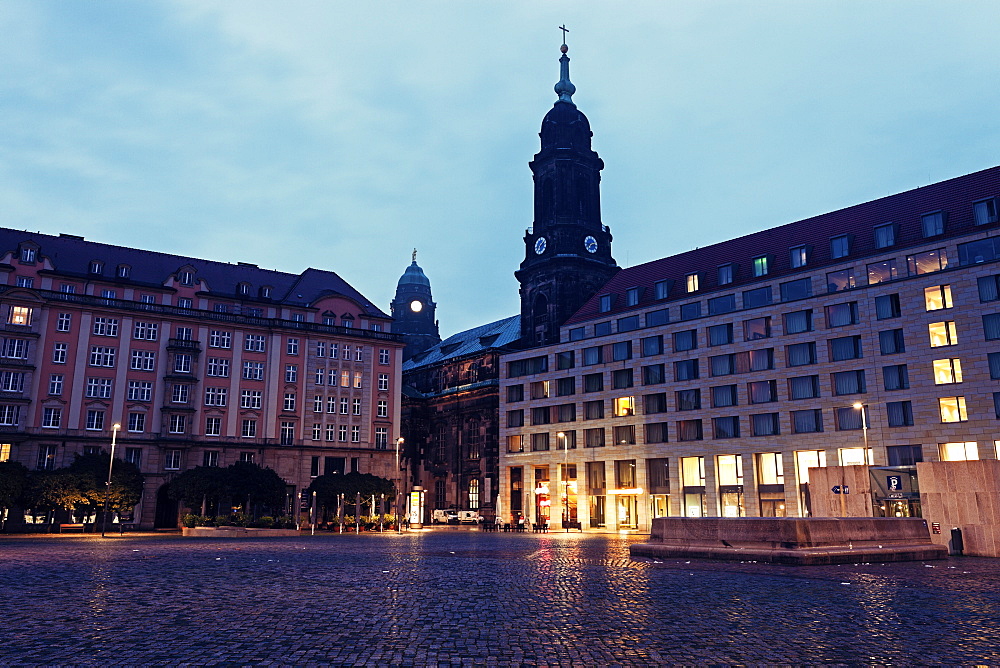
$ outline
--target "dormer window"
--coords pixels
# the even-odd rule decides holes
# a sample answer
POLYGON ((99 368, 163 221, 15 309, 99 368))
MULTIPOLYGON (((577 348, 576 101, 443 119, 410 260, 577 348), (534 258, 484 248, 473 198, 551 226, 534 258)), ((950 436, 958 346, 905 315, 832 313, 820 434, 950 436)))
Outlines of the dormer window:
POLYGON ((20 254, 20 261, 23 263, 34 263, 36 256, 36 249, 29 247, 22 247, 20 254))
POLYGON ((718 285, 724 285, 731 284, 734 279, 734 266, 731 262, 718 267, 718 285))
POLYGON ((130 267, 127 265, 119 265, 117 268, 117 277, 127 279, 130 275, 130 267))
POLYGON ((804 246, 797 246, 790 249, 790 264, 792 268, 800 268, 807 265, 809 257, 808 247, 804 246))
POLYGON ((630 288, 626 291, 626 306, 637 306, 641 298, 642 289, 638 287, 630 288))
POLYGON ((831 257, 834 259, 845 257, 849 254, 849 237, 846 235, 842 235, 831 238, 831 257))
POLYGON ((249 284, 245 283, 239 283, 237 286, 237 293, 244 296, 249 294, 250 290, 249 284))
POLYGON ((322 315, 322 321, 325 326, 336 326, 336 317, 333 313, 329 312, 324 312, 322 315))
POLYGON ((926 238, 942 234, 944 230, 945 215, 943 211, 939 211, 930 214, 926 214, 921 217, 923 237, 926 238))
POLYGON ((262 286, 259 291, 260 297, 268 300, 271 296, 272 287, 268 286, 262 286))
POLYGON ((347 315, 342 317, 342 326, 348 328, 352 328, 354 325, 354 320, 352 316, 347 315))
POLYGON ((610 294, 601 295, 599 299, 599 312, 603 313, 611 311, 614 299, 614 296, 610 294))
POLYGON ((89 273, 93 274, 98 275, 102 274, 103 270, 103 262, 97 261, 91 261, 89 268, 89 273))
POLYGON ((672 284, 672 281, 666 280, 655 282, 654 286, 655 294, 655 299, 658 300, 666 299, 669 295, 672 284))
POLYGON ((874 235, 875 247, 879 249, 889 247, 894 245, 896 241, 896 232, 895 225, 891 223, 885 225, 881 225, 874 228, 874 235))
POLYGON ((686 275, 686 291, 690 293, 698 291, 700 287, 700 277, 698 273, 692 273, 686 275))
POLYGON ((975 225, 983 225, 996 223, 1000 217, 998 214, 997 200, 993 198, 973 203, 974 219, 975 225))
POLYGON ((192 285, 194 281, 194 277, 193 272, 186 270, 179 272, 178 278, 179 282, 183 285, 192 285))
POLYGON ((767 275, 769 271, 769 260, 768 256, 759 256, 754 258, 752 262, 753 274, 756 277, 761 277, 767 275))

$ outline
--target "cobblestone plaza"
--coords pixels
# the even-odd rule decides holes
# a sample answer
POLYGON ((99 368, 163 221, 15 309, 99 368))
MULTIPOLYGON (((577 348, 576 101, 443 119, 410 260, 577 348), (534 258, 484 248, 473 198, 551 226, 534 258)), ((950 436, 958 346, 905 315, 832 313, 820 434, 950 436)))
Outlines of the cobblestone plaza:
POLYGON ((287 539, 185 539, 175 535, 5 537, 0 539, 0 605, 4 618, 0 665, 70 664, 489 665, 849 664, 853 665, 1000 664, 1000 560, 959 557, 937 562, 793 568, 759 564, 631 560, 627 546, 643 537, 571 534, 492 534, 458 529, 401 534, 321 535, 287 539))

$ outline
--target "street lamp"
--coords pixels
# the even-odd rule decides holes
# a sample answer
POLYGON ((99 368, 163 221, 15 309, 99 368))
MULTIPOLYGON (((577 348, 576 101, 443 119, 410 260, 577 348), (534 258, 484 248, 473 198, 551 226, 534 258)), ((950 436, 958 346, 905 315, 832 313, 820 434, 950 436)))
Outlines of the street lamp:
POLYGON ((106 486, 103 509, 102 528, 101 536, 105 537, 109 504, 110 490, 112 479, 112 475, 116 438, 117 434, 121 427, 119 423, 115 423, 112 428, 112 433, 110 455, 108 475, 106 486))
POLYGON ((564 463, 562 469, 562 481, 564 485, 564 492, 562 502, 562 523, 566 532, 568 532, 569 511, 568 506, 568 487, 569 483, 568 476, 568 441, 565 433, 561 431, 557 433, 557 439, 561 439, 563 445, 564 455, 564 463))
POLYGON ((860 402, 854 402, 853 408, 861 411, 862 426, 864 442, 864 451, 863 456, 865 465, 868 466, 869 462, 868 455, 869 449, 867 431, 868 431, 866 409, 864 405, 860 402))
POLYGON ((400 487, 397 491, 397 500, 395 512, 396 516, 397 533, 401 533, 401 529, 400 500, 405 501, 406 496, 402 489, 404 481, 399 477, 400 465, 400 451, 404 443, 404 437, 399 437, 396 441, 395 455, 396 463, 396 468, 395 477, 400 480, 400 487))

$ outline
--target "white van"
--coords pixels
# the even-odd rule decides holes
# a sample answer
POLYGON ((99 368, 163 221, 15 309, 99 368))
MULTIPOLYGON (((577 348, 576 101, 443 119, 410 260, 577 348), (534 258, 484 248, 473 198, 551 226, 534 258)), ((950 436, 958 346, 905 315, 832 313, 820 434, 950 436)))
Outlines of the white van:
POLYGON ((470 523, 477 524, 481 522, 483 518, 479 515, 477 511, 467 510, 458 511, 457 519, 459 523, 464 524, 470 523))
POLYGON ((459 519, 459 516, 457 511, 453 509, 434 509, 431 518, 433 524, 447 524, 458 523, 459 519))

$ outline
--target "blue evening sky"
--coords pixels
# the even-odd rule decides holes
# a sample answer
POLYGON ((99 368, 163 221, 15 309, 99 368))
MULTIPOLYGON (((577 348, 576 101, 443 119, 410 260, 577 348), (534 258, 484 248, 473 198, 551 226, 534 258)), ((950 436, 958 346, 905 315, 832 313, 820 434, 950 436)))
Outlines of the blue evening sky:
POLYGON ((91 240, 297 272, 311 266, 336 271, 386 311, 413 246, 432 284, 443 336, 519 311, 515 270, 523 255, 522 234, 531 224, 532 185, 527 163, 537 150, 540 121, 555 99, 561 24, 567 24, 576 102, 593 123, 595 148, 604 159, 603 218, 614 234, 614 256, 624 267, 1000 164, 1000 59, 995 41, 1000 15, 996 2, 759 1, 380 1, 184 2, 3 0, 0 14, 0 226, 83 236, 91 240))

